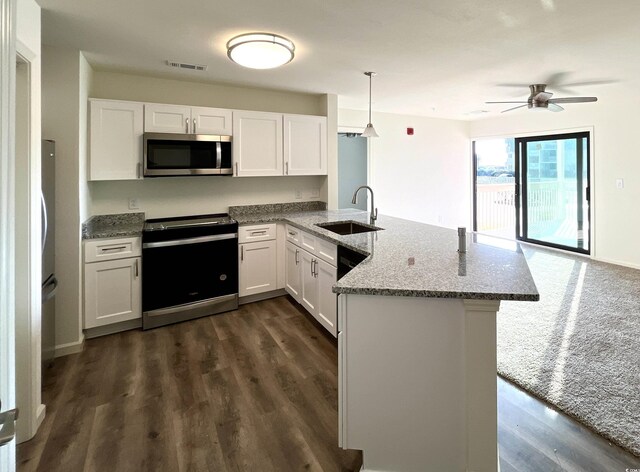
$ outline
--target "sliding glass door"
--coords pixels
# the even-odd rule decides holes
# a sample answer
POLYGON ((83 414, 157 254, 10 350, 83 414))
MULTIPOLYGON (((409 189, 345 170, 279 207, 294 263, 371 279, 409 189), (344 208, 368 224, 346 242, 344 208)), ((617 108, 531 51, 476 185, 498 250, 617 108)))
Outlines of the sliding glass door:
POLYGON ((590 254, 590 208, 589 204, 590 158, 589 133, 573 133, 569 134, 516 138, 484 140, 474 142, 474 230, 483 233, 526 241, 547 246, 590 254))
POLYGON ((519 188, 521 209, 518 216, 519 224, 519 239, 549 246, 585 253, 590 252, 589 229, 590 218, 589 205, 589 133, 570 134, 516 139, 516 150, 518 157, 520 180, 519 188))

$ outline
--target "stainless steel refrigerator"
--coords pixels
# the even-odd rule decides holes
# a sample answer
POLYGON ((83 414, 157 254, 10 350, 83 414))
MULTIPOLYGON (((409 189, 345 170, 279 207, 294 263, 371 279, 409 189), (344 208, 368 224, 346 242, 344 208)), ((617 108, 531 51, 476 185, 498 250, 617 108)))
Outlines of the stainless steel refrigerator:
POLYGON ((42 310, 41 323, 42 331, 41 335, 42 345, 42 370, 43 376, 47 369, 53 362, 55 351, 55 295, 58 283, 55 274, 55 228, 54 224, 55 218, 55 141, 49 140, 42 140, 42 168, 41 194, 42 216, 42 310))

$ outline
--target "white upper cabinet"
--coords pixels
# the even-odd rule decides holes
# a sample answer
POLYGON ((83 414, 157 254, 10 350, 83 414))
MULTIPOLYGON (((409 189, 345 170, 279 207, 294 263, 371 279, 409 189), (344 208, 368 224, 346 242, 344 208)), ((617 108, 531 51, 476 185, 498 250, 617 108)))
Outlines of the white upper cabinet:
POLYGON ((233 150, 236 176, 323 175, 327 175, 327 130, 326 117, 305 115, 285 115, 273 113, 245 111, 234 111, 233 116, 234 143, 233 150))
POLYGON ((193 133, 197 134, 232 135, 232 110, 215 108, 201 107, 191 107, 191 116, 193 128, 193 133))
POLYGON ((89 180, 93 181, 108 180, 133 180, 142 178, 143 134, 144 104, 136 102, 107 100, 96 100, 90 99, 89 104, 90 123, 89 136, 89 180))
POLYGON ((262 112, 244 111, 233 111, 233 156, 235 168, 234 176, 274 176, 283 175, 283 125, 282 114, 262 112))
POLYGON ((204 107, 193 107, 176 105, 154 104, 145 104, 145 132, 174 133, 201 134, 232 135, 232 110, 223 109, 204 107))
POLYGON ((327 121, 325 116, 292 115, 284 115, 284 158, 286 175, 327 175, 327 121))

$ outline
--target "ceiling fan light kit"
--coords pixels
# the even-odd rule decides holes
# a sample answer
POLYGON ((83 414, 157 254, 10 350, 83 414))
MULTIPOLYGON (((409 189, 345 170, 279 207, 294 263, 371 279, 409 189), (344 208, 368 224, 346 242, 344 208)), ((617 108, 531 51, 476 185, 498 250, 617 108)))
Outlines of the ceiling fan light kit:
POLYGON ((546 91, 547 84, 529 84, 530 94, 527 101, 500 101, 484 102, 488 104, 519 104, 517 106, 504 110, 500 113, 503 113, 526 107, 531 110, 547 110, 555 112, 559 112, 565 109, 557 103, 580 103, 593 102, 597 101, 597 97, 579 97, 551 98, 554 94, 546 91))
POLYGON ((295 54, 295 46, 293 42, 286 37, 270 33, 246 33, 231 38, 227 43, 227 55, 234 62, 245 67, 255 69, 270 69, 282 66, 292 61, 295 54))
POLYGON ((369 77, 369 120, 361 136, 366 138, 375 137, 379 137, 372 123, 371 114, 372 114, 371 109, 371 93, 372 77, 377 74, 374 72, 365 72, 364 74, 369 77))

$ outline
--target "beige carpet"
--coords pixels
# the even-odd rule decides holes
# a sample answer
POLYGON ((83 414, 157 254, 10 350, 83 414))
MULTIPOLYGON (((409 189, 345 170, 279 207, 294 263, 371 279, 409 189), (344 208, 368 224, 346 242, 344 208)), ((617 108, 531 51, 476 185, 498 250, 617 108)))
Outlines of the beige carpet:
POLYGON ((640 456, 640 271, 592 261, 542 249, 533 249, 522 246, 541 297, 540 302, 503 302, 498 317, 498 372, 537 396, 554 405, 617 444, 640 456))

